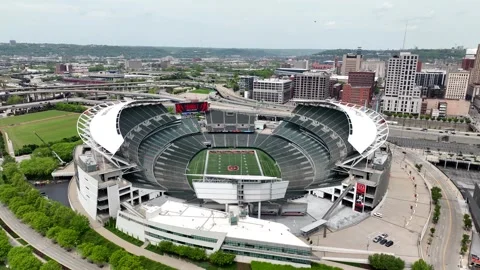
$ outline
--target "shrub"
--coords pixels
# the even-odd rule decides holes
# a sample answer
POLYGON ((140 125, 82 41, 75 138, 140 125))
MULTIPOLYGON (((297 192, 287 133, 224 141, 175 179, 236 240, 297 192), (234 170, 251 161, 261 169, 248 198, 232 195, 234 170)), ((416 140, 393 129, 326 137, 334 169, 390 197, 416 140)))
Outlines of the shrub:
MULTIPOLYGON (((234 254, 227 253, 220 250, 218 250, 210 255, 209 260, 212 264, 219 266, 225 266, 230 265, 234 262, 235 256, 234 254)), ((252 268, 253 270, 253 265, 252 268)))
POLYGON ((391 255, 383 254, 384 253, 380 254, 377 254, 371 255, 368 257, 370 265, 375 269, 382 270, 403 270, 405 267, 405 262, 401 259, 391 255))
POLYGON ((59 245, 64 248, 68 250, 69 250, 76 246, 77 241, 80 234, 76 231, 71 229, 62 229, 62 230, 58 232, 56 239, 59 245))

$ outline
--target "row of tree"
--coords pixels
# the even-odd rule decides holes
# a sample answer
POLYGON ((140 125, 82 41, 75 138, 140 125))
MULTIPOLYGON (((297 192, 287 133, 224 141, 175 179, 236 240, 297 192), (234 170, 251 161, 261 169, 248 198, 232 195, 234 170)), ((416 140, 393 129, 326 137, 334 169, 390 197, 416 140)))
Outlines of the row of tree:
POLYGON ((33 255, 32 250, 28 247, 19 246, 14 248, 10 243, 7 235, 4 230, 0 229, 0 265, 8 264, 10 268, 15 269, 43 270, 60 270, 63 268, 56 262, 50 259, 47 263, 43 264, 37 257, 33 255))
POLYGON ((227 266, 233 264, 235 258, 235 254, 226 253, 220 250, 213 253, 207 256, 205 249, 196 247, 192 247, 183 245, 176 245, 169 241, 161 241, 157 246, 160 252, 164 253, 173 254, 196 261, 205 261, 209 260, 213 264, 219 266, 227 266))
POLYGON ((57 110, 70 112, 83 113, 87 108, 80 104, 76 103, 69 103, 59 102, 54 105, 54 109, 57 110))
MULTIPOLYGON (((27 182, 24 174, 14 159, 9 157, 4 159, 2 181, 2 185, 0 185, 0 202, 6 205, 18 219, 27 224, 33 229, 42 235, 47 237, 68 251, 72 250, 76 250, 91 262, 99 265, 103 265, 110 262, 112 255, 121 248, 108 241, 90 228, 88 218, 75 212, 70 208, 63 205, 58 202, 49 200, 40 195, 39 191, 35 189, 27 182)), ((158 269, 172 269, 162 264, 155 263, 145 258, 138 258, 142 263, 149 262, 149 268, 158 269)), ((113 269, 128 269, 130 268, 115 267, 114 265, 113 269)), ((138 270, 147 268, 142 266, 138 270)), ((16 269, 29 269, 27 268, 13 268, 16 269)))
MULTIPOLYGON (((405 262, 400 258, 394 256, 381 253, 382 254, 374 254, 369 256, 369 262, 373 269, 380 270, 403 270, 405 267, 405 262)), ((412 264, 411 269, 414 270, 434 270, 433 266, 429 264, 422 259, 419 259, 412 264)))
POLYGON ((465 122, 470 124, 471 120, 467 118, 458 118, 456 117, 452 118, 436 117, 432 117, 428 115, 418 115, 420 116, 409 114, 391 112, 382 112, 387 116, 389 116, 399 118, 404 118, 422 120, 442 121, 445 122, 463 123, 465 122))

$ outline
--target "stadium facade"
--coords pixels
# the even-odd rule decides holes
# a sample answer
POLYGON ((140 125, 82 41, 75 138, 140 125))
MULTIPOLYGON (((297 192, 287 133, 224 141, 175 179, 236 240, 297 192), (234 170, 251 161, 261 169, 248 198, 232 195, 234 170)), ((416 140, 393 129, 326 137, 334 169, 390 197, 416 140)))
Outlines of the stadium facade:
POLYGON ((388 186, 391 154, 384 144, 388 135, 388 126, 380 114, 360 106, 329 101, 295 100, 297 107, 274 128, 266 128, 257 121, 257 115, 227 111, 209 110, 207 106, 187 106, 183 108, 202 108, 204 119, 199 120, 190 113, 172 115, 159 100, 149 101, 107 102, 88 109, 78 119, 77 130, 85 144, 76 148, 74 159, 79 200, 89 216, 103 222, 114 216, 117 221, 117 228, 140 239, 156 243, 167 240, 180 244, 202 247, 211 252, 221 249, 244 258, 253 258, 293 264, 309 264, 311 257, 311 248, 292 234, 286 225, 250 217, 250 214, 306 215, 306 208, 289 205, 289 200, 310 194, 330 200, 336 205, 341 204, 360 212, 373 210, 384 197, 388 186), (272 202, 279 207, 272 211, 272 202), (262 206, 262 201, 270 204, 262 206))

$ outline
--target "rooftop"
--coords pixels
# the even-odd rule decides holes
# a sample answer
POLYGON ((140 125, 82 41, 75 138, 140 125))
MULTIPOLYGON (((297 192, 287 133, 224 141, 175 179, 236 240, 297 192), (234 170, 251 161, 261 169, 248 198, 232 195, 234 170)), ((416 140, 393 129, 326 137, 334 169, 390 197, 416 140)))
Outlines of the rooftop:
POLYGON ((266 79, 259 79, 255 80, 255 82, 268 83, 284 83, 291 82, 291 80, 287 79, 270 78, 266 79))
POLYGON ((140 206, 146 214, 146 219, 152 222, 191 229, 222 233, 225 233, 227 237, 257 241, 261 241, 279 244, 287 244, 308 247, 304 242, 299 239, 290 232, 289 228, 282 224, 249 217, 239 217, 237 225, 231 225, 230 220, 230 214, 220 211, 208 209, 171 200, 166 200, 161 204, 155 205, 147 203, 140 206))

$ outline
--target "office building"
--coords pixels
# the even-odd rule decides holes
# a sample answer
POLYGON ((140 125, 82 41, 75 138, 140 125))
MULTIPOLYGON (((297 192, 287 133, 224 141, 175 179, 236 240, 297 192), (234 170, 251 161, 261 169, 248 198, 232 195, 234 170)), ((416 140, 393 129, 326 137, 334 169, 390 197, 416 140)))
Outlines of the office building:
POLYGON ((421 89, 415 86, 416 72, 417 68, 418 56, 407 52, 401 52, 400 54, 393 57, 388 60, 385 84, 384 96, 382 98, 383 111, 408 113, 415 114, 419 114, 421 109, 421 89))
POLYGON ((348 84, 350 84, 354 87, 369 87, 373 88, 375 84, 375 73, 373 72, 350 72, 348 76, 348 84))
POLYGON ((473 67, 470 71, 470 74, 469 85, 473 85, 480 84, 480 43, 476 51, 475 58, 476 60, 473 67))
POLYGON ((291 99, 292 88, 293 84, 292 80, 286 79, 265 79, 261 80, 255 80, 253 84, 253 92, 252 99, 259 101, 275 103, 281 104, 286 102, 291 99))
POLYGON ((462 60, 462 63, 461 68, 464 70, 469 71, 474 68, 475 61, 477 50, 478 49, 467 49, 466 52, 465 56, 462 60))
POLYGON ((380 78, 384 78, 385 77, 386 65, 385 61, 377 60, 367 60, 362 62, 362 66, 361 70, 366 71, 374 72, 376 77, 380 78))
POLYGON ((469 72, 465 71, 461 71, 457 72, 452 72, 448 74, 447 81, 445 96, 446 99, 465 99, 466 97, 467 92, 469 83, 469 76, 470 76, 469 72))
POLYGON ((434 86, 438 86, 441 88, 445 87, 446 78, 447 74, 445 70, 426 70, 421 72, 417 72, 415 80, 415 84, 422 87, 423 88, 433 88, 434 86))
POLYGON ((294 97, 299 99, 322 100, 328 98, 329 94, 330 82, 330 75, 325 72, 307 72, 302 74, 295 76, 294 83, 295 81, 294 92, 294 97))
POLYGON ((341 97, 341 100, 344 102, 355 104, 368 107, 371 102, 372 95, 373 93, 373 89, 372 87, 364 86, 354 86, 350 84, 345 84, 344 86, 343 84, 343 89, 341 97))
POLYGON ((254 80, 258 77, 252 76, 239 76, 238 84, 239 88, 239 90, 244 92, 247 91, 252 91, 253 89, 253 84, 254 80))
POLYGON ((55 73, 56 74, 60 74, 69 73, 73 72, 73 67, 70 63, 69 65, 65 64, 56 64, 55 73))
POLYGON ((309 61, 307 60, 293 60, 291 59, 286 62, 287 63, 282 64, 282 66, 280 67, 287 68, 293 68, 304 69, 308 69, 309 67, 309 61))
POLYGON ((343 56, 343 60, 341 70, 341 74, 343 75, 347 75, 351 72, 355 72, 361 70, 363 55, 356 53, 358 54, 347 54, 343 56))
POLYGON ((129 70, 140 70, 142 67, 142 62, 139 60, 127 60, 125 63, 125 68, 129 70))

